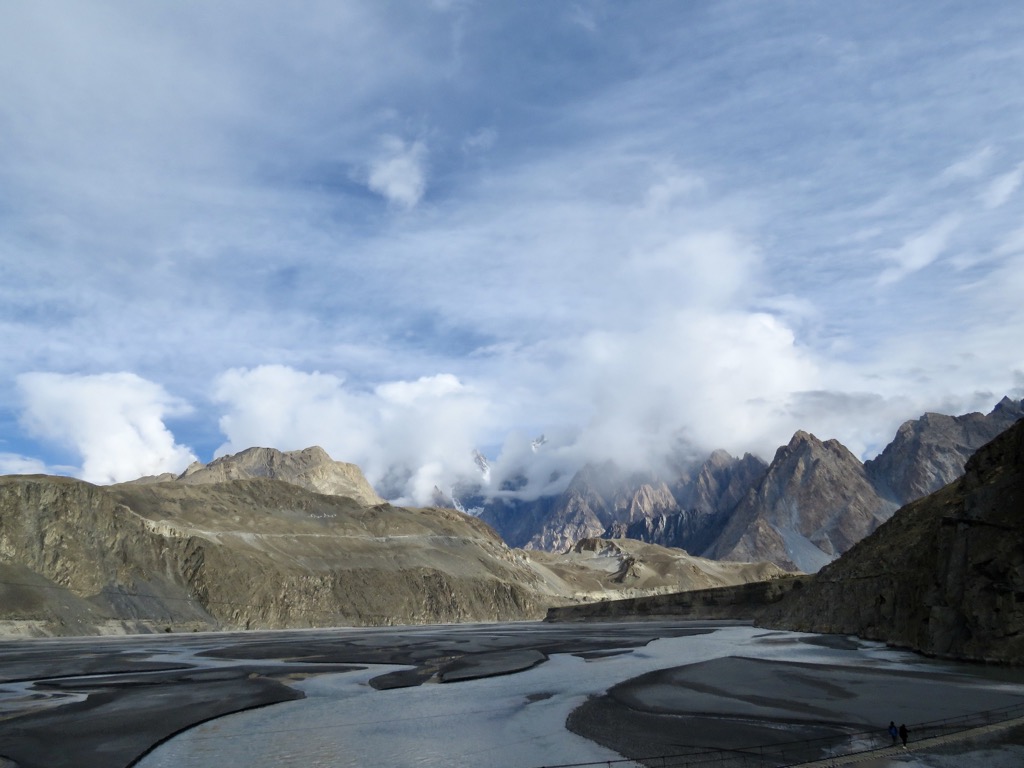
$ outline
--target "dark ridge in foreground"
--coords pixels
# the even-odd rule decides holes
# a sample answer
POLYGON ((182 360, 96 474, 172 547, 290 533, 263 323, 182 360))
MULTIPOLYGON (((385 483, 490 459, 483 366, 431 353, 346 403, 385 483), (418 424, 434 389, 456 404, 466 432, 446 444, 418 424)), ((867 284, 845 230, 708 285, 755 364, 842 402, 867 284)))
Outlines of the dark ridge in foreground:
POLYGON ((633 620, 646 617, 658 618, 673 617, 707 620, 756 620, 793 592, 797 600, 801 589, 814 578, 804 575, 788 575, 767 581, 755 582, 739 585, 619 600, 607 600, 594 603, 549 608, 545 622, 563 622, 597 620, 633 620))
POLYGON ((903 507, 893 518, 820 573, 802 590, 799 599, 788 599, 763 618, 768 625, 804 631, 853 634, 942 657, 1016 664, 1024 664, 1024 419, 977 451, 967 463, 964 476, 933 494, 903 507))

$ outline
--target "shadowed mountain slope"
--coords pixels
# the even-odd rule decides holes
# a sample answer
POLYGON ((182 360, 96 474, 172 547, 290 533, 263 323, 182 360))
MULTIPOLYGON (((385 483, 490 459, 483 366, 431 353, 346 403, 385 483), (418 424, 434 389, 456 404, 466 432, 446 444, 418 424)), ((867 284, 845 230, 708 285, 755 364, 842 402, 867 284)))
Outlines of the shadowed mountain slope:
POLYGON ((866 472, 883 495, 901 505, 930 494, 960 477, 969 458, 979 449, 1024 416, 1024 401, 1015 401, 1005 396, 989 414, 973 413, 957 416, 929 413, 901 425, 895 437, 877 457, 864 463, 866 472))

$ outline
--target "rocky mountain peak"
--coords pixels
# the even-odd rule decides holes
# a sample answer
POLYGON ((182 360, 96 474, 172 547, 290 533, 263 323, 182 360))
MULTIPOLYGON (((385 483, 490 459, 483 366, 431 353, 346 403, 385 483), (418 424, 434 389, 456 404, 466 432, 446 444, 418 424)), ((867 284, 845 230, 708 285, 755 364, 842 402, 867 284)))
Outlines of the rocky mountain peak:
POLYGON ((709 554, 713 557, 731 560, 769 560, 792 570, 814 572, 868 534, 891 514, 895 506, 879 497, 859 460, 837 440, 822 441, 808 432, 798 430, 786 446, 780 447, 759 486, 740 501, 727 526, 709 554))
POLYGON ((793 435, 787 444, 778 448, 772 463, 772 465, 785 460, 790 456, 798 454, 806 454, 807 452, 823 446, 822 442, 814 435, 808 432, 801 430, 797 430, 793 435))
POLYGON ((365 505, 375 505, 383 502, 355 464, 334 461, 324 449, 317 445, 305 449, 285 452, 265 447, 253 447, 234 454, 221 457, 205 465, 196 462, 177 478, 178 482, 194 485, 253 478, 264 478, 281 480, 318 493, 350 497, 365 505))

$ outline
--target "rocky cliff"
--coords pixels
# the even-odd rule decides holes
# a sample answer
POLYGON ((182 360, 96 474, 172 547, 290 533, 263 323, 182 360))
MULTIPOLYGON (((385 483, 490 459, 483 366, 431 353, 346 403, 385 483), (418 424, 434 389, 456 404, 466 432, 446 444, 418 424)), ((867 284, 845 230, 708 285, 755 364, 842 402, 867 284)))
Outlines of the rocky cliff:
POLYGON ((1020 421, 969 458, 963 477, 940 490, 897 511, 891 519, 787 599, 766 620, 769 625, 807 631, 855 634, 943 657, 1024 663, 1024 421, 1020 421))
POLYGON ((6 565, 34 575, 0 587, 7 608, 10 588, 20 589, 20 611, 3 618, 29 620, 31 599, 47 607, 40 618, 51 618, 64 595, 72 599, 75 615, 61 616, 49 631, 75 634, 103 624, 123 622, 130 631, 162 626, 207 629, 509 619, 537 615, 550 601, 546 584, 485 525, 451 510, 413 510, 382 504, 366 508, 351 498, 317 494, 279 480, 249 479, 194 485, 176 482, 100 487, 65 478, 18 476, 0 478, 0 552, 6 565))

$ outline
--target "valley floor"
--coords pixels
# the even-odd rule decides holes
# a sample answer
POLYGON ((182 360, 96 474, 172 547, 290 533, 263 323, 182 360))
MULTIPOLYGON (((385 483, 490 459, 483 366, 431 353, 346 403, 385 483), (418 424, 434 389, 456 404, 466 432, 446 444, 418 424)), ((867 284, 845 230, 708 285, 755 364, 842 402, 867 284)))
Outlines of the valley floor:
MULTIPOLYGON (((533 623, 33 640, 0 642, 0 766, 139 766, 145 768, 180 766, 456 766, 519 768, 566 765, 724 765, 785 765, 852 745, 863 748, 886 743, 888 721, 906 722, 915 735, 928 723, 998 708, 1024 707, 1024 675, 1019 671, 939 662, 848 638, 762 630, 737 622, 651 621, 549 624, 533 623)), ((998 748, 1014 748, 1014 730, 998 748)))

